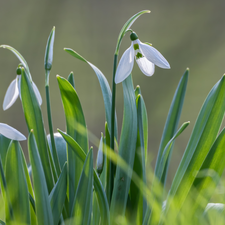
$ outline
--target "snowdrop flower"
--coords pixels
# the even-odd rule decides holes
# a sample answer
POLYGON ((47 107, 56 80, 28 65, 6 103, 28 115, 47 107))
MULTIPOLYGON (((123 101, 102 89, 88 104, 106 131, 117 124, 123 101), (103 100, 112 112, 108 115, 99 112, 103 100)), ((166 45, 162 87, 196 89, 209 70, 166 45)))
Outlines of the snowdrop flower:
POLYGON ((134 61, 134 57, 141 71, 147 76, 152 76, 154 73, 155 69, 155 65, 162 68, 166 69, 170 69, 170 66, 166 59, 164 58, 160 52, 153 47, 147 44, 141 42, 138 38, 137 34, 133 31, 130 36, 130 38, 132 42, 130 47, 126 50, 122 56, 118 66, 117 69, 115 77, 115 83, 119 83, 126 79, 130 74, 133 68, 134 61))
MULTIPOLYGON (((21 75, 21 65, 20 63, 17 69, 17 75, 15 79, 11 82, 6 92, 3 103, 3 110, 6 110, 11 107, 20 95, 20 91, 21 75)), ((37 98, 40 105, 42 104, 42 99, 38 89, 36 85, 32 81, 32 85, 37 98)))
POLYGON ((20 141, 26 140, 26 137, 21 133, 19 131, 8 125, 3 123, 0 123, 0 134, 1 134, 6 137, 13 140, 20 141))

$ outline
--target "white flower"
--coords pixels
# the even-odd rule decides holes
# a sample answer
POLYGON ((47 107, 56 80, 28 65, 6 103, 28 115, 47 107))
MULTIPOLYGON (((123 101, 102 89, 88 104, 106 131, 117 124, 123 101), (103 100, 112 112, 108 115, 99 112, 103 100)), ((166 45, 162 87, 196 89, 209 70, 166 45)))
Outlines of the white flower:
POLYGON ((130 74, 133 68, 134 61, 134 57, 141 71, 147 76, 152 76, 154 73, 155 69, 155 65, 162 68, 166 69, 170 69, 170 66, 166 59, 164 58, 160 52, 153 47, 147 44, 141 42, 136 34, 137 33, 132 32, 130 36, 132 42, 130 47, 126 50, 122 56, 118 66, 117 69, 115 77, 115 83, 119 83, 126 79, 130 74))
MULTIPOLYGON (((20 95, 20 91, 21 75, 17 75, 15 79, 11 82, 6 92, 3 103, 3 110, 6 110, 11 107, 20 95)), ((42 103, 42 99, 39 91, 36 85, 32 82, 33 89, 36 95, 38 101, 40 106, 42 103)))
POLYGON ((21 133, 12 127, 6 124, 2 123, 0 123, 0 134, 1 134, 6 137, 13 140, 21 141, 26 140, 26 137, 21 133))

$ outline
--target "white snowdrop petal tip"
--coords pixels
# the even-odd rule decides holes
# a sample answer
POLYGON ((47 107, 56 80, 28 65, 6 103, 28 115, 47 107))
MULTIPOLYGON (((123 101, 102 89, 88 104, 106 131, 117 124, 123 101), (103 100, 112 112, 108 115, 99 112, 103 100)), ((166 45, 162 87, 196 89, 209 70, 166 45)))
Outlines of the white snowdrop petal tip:
POLYGON ((1 134, 6 137, 12 140, 21 141, 26 140, 26 137, 24 135, 14 128, 6 124, 2 123, 0 123, 0 134, 1 134))

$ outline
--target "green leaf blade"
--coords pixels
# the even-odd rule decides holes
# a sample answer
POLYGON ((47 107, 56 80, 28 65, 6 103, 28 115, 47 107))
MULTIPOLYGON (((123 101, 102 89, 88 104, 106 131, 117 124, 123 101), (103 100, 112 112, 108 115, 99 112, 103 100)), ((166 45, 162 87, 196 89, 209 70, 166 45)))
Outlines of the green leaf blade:
MULTIPOLYGON (((91 67, 94 71, 99 81, 103 97, 103 98, 105 109, 106 120, 108 125, 109 132, 110 134, 111 128, 111 115, 112 99, 112 95, 111 90, 109 84, 107 80, 101 71, 95 66, 91 63, 89 62, 75 51, 69 48, 64 48, 65 51, 74 57, 90 65, 91 67)), ((115 123, 114 127, 115 127, 114 135, 117 140, 118 133, 117 128, 117 118, 115 114, 115 123)))
POLYGON ((12 206, 13 214, 13 219, 15 222, 28 225, 31 224, 30 215, 29 197, 28 192, 28 187, 26 181, 25 174, 23 168, 23 164, 21 152, 22 150, 20 146, 18 141, 12 141, 9 147, 6 160, 6 181, 8 189, 8 193, 10 201, 12 206))
POLYGON ((224 116, 225 106, 225 77, 223 76, 220 81, 217 82, 210 92, 205 101, 200 112, 196 122, 190 139, 177 171, 170 190, 170 196, 179 196, 178 201, 178 205, 181 207, 194 181, 197 174, 206 158, 207 155, 216 139, 218 133, 224 116))
MULTIPOLYGON (((187 69, 183 75, 178 85, 176 90, 169 110, 162 137, 159 148, 156 162, 155 171, 159 170, 160 163, 164 148, 165 148, 167 144, 171 139, 174 135, 176 131, 178 126, 181 113, 185 96, 189 73, 189 69, 187 69)), ((165 172, 162 179, 162 183, 165 184, 169 164, 170 156, 169 154, 168 159, 166 165, 165 172)), ((171 152, 172 154, 172 150, 171 148, 171 152)))
MULTIPOLYGON (((99 207, 100 208, 101 218, 102 223, 107 225, 110 223, 109 220, 109 207, 104 189, 98 176, 96 172, 94 170, 94 186, 96 195, 97 195, 99 207)), ((72 137, 58 129, 59 134, 60 133, 67 143, 71 148, 79 159, 83 161, 81 162, 84 162, 86 157, 86 154, 79 145, 72 137)))
MULTIPOLYGON (((123 82, 124 102, 124 108, 123 121, 120 141, 119 148, 119 154, 122 159, 127 163, 129 167, 133 168, 135 154, 137 135, 137 114, 135 98, 132 80, 131 75, 123 82)), ((126 172, 120 167, 116 167, 116 173, 114 181, 114 186, 111 203, 110 211, 110 215, 113 220, 119 215, 124 215, 127 202, 128 195, 132 176, 131 171, 126 172)))
POLYGON ((196 205, 192 207, 195 208, 201 202, 201 208, 205 208, 208 202, 213 194, 215 189, 219 182, 225 167, 225 156, 224 152, 225 140, 225 128, 224 128, 219 135, 214 143, 202 165, 197 176, 194 181, 193 186, 198 191, 198 195, 196 199, 196 205), (204 198, 204 204, 200 199, 204 198))
POLYGON ((53 187, 53 179, 50 164, 48 152, 48 145, 44 127, 43 119, 40 107, 33 89, 30 81, 23 70, 22 69, 21 86, 21 97, 23 109, 26 121, 28 128, 29 131, 33 129, 33 131, 36 141, 38 148, 45 175, 49 193, 53 187))
MULTIPOLYGON (((88 152, 88 140, 86 124, 83 112, 80 101, 77 94, 75 90, 69 82, 65 79, 59 76, 57 76, 58 83, 60 91, 65 114, 66 120, 67 133, 76 140, 76 141, 85 152, 88 152)), ((71 212, 76 191, 79 181, 82 170, 83 165, 81 161, 76 156, 72 149, 68 146, 67 152, 68 162, 68 182, 69 187, 68 188, 69 205, 70 215, 71 212)))
POLYGON ((35 204, 36 208, 37 224, 40 225, 54 225, 53 219, 52 212, 48 196, 48 192, 47 185, 39 153, 38 152, 37 146, 33 132, 31 131, 28 138, 28 146, 29 156, 32 168, 32 172, 34 191, 36 201, 35 204))
POLYGON ((77 190, 73 205, 72 214, 72 219, 73 217, 71 224, 77 223, 78 224, 90 224, 92 210, 92 206, 93 186, 93 153, 92 148, 88 153, 85 160, 82 172, 77 190))
POLYGON ((58 180, 49 196, 49 199, 52 210, 52 212, 54 223, 56 225, 59 223, 60 216, 62 212, 63 206, 66 198, 67 186, 67 163, 65 163, 62 169, 62 171, 60 175, 58 180))

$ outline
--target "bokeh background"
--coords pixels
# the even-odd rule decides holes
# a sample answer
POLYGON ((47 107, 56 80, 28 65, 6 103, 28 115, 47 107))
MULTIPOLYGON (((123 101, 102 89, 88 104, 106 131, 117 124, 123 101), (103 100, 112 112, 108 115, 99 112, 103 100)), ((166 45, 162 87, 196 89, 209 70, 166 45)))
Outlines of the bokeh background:
MULTIPOLYGON (((0 44, 10 45, 18 50, 24 57, 28 63, 34 81, 38 87, 43 98, 42 111, 48 133, 44 82, 45 78, 43 65, 46 42, 52 27, 56 26, 56 33, 54 49, 54 60, 50 78, 50 90, 54 132, 58 128, 65 130, 65 120, 57 82, 56 75, 67 77, 72 70, 74 73, 76 89, 79 95, 85 116, 88 129, 98 137, 104 129, 105 118, 103 100, 99 84, 94 72, 84 63, 74 58, 62 50, 65 46, 75 50, 99 68, 107 78, 111 86, 112 77, 113 57, 119 32, 125 22, 134 14, 144 9, 149 9, 152 13, 141 16, 131 28, 138 34, 141 41, 150 43, 162 53, 171 65, 171 70, 164 70, 156 67, 155 75, 149 78, 143 75, 135 64, 133 74, 134 85, 140 85, 147 108, 149 120, 149 148, 151 165, 154 165, 164 125, 170 104, 177 85, 186 68, 190 67, 190 73, 186 96, 180 124, 186 121, 191 121, 191 124, 177 140, 175 144, 169 175, 170 182, 181 158, 201 106, 208 93, 213 86, 221 77, 225 71, 225 18, 224 14, 225 0, 142 0, 138 1, 130 0, 98 0, 74 1, 70 0, 52 1, 48 0, 30 1, 21 0, 15 1, 0 1, 0 44)), ((15 56, 7 50, 0 48, 0 103, 2 104, 7 88, 16 75, 16 68, 19 62, 15 56)), ((20 99, 7 111, 0 110, 0 121, 11 125, 26 135, 28 134, 20 99)), ((117 109, 119 128, 122 120, 123 106, 122 85, 118 84, 117 89, 116 107, 117 109)), ((120 51, 120 56, 131 45, 128 34, 123 40, 120 51)), ((22 142, 22 146, 26 152, 26 142, 22 142)))

